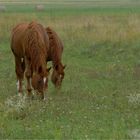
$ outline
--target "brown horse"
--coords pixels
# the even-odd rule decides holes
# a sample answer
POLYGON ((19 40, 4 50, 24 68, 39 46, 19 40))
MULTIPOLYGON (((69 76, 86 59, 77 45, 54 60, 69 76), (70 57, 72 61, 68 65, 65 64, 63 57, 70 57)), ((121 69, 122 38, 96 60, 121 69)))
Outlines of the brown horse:
POLYGON ((65 66, 62 64, 61 59, 63 51, 63 44, 61 40, 55 31, 49 27, 47 27, 46 30, 49 37, 49 43, 50 45, 48 55, 47 61, 52 61, 53 66, 53 70, 51 78, 52 81, 55 86, 55 87, 59 88, 60 87, 65 74, 64 72, 65 66))
POLYGON ((12 32, 11 47, 13 53, 15 57, 15 67, 17 78, 17 88, 19 93, 22 93, 22 83, 24 76, 24 72, 27 79, 27 87, 28 95, 31 95, 31 89, 32 91, 31 85, 41 96, 41 98, 44 98, 44 92, 48 85, 48 79, 49 69, 46 68, 46 60, 48 57, 49 43, 49 39, 47 33, 46 35, 46 31, 42 25, 35 22, 31 22, 30 24, 23 23, 18 25, 14 28, 12 32))

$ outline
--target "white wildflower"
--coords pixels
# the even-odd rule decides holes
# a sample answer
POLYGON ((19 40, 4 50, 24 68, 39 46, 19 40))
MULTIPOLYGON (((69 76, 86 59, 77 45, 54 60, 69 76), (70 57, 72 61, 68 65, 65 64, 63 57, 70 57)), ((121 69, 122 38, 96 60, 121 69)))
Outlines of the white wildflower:
POLYGON ((136 104, 140 104, 140 93, 132 93, 134 94, 129 94, 131 95, 127 96, 128 100, 129 103, 136 104))

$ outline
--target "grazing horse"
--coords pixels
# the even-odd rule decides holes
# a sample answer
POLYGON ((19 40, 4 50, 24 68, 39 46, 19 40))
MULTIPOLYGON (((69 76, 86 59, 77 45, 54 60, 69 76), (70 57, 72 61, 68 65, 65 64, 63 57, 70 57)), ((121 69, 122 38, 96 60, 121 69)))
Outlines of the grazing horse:
POLYGON ((49 48, 47 61, 52 61, 53 66, 53 70, 51 78, 52 82, 55 86, 56 88, 60 88, 61 86, 61 84, 65 74, 64 72, 65 66, 62 64, 61 59, 63 51, 63 46, 62 42, 57 34, 54 30, 49 27, 47 27, 46 30, 49 37, 49 43, 50 47, 49 48))
POLYGON ((12 33, 11 44, 11 48, 15 58, 15 67, 17 78, 17 86, 18 92, 22 94, 22 83, 24 76, 24 72, 27 79, 27 88, 28 94, 30 97, 32 88, 37 91, 38 94, 41 95, 42 100, 44 97, 44 91, 47 89, 48 85, 48 79, 49 69, 46 68, 46 60, 48 57, 49 43, 49 39, 45 29, 42 25, 35 22, 31 22, 30 24, 24 23, 18 25, 13 29, 12 33))

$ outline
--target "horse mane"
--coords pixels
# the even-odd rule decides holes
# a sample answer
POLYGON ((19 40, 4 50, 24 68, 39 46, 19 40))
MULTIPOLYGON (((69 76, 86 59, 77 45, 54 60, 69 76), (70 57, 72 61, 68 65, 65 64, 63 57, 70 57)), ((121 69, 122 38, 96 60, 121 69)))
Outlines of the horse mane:
POLYGON ((61 54, 63 50, 63 45, 58 35, 57 34, 52 28, 48 27, 47 26, 46 30, 49 37, 50 47, 51 51, 53 56, 52 57, 53 64, 56 65, 60 63, 61 61, 61 54))
POLYGON ((25 51, 27 58, 30 62, 31 67, 34 71, 38 71, 39 67, 44 65, 45 63, 46 65, 46 53, 47 55, 46 51, 44 37, 42 33, 43 28, 44 30, 43 26, 35 22, 31 22, 28 26, 28 27, 26 31, 26 42, 27 42, 25 51))

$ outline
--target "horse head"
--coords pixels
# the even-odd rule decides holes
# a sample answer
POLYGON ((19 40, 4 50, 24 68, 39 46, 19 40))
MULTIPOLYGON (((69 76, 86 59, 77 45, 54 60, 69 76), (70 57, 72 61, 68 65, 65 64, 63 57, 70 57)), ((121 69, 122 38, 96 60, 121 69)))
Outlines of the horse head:
POLYGON ((44 98, 44 91, 48 89, 48 80, 49 72, 51 68, 46 69, 45 67, 44 71, 41 66, 40 66, 37 72, 33 73, 33 74, 31 82, 32 86, 37 93, 40 94, 42 99, 44 98))
POLYGON ((62 64, 57 64, 56 66, 55 64, 52 74, 51 79, 56 88, 60 88, 65 75, 64 68, 65 70, 66 65, 63 66, 62 64))

